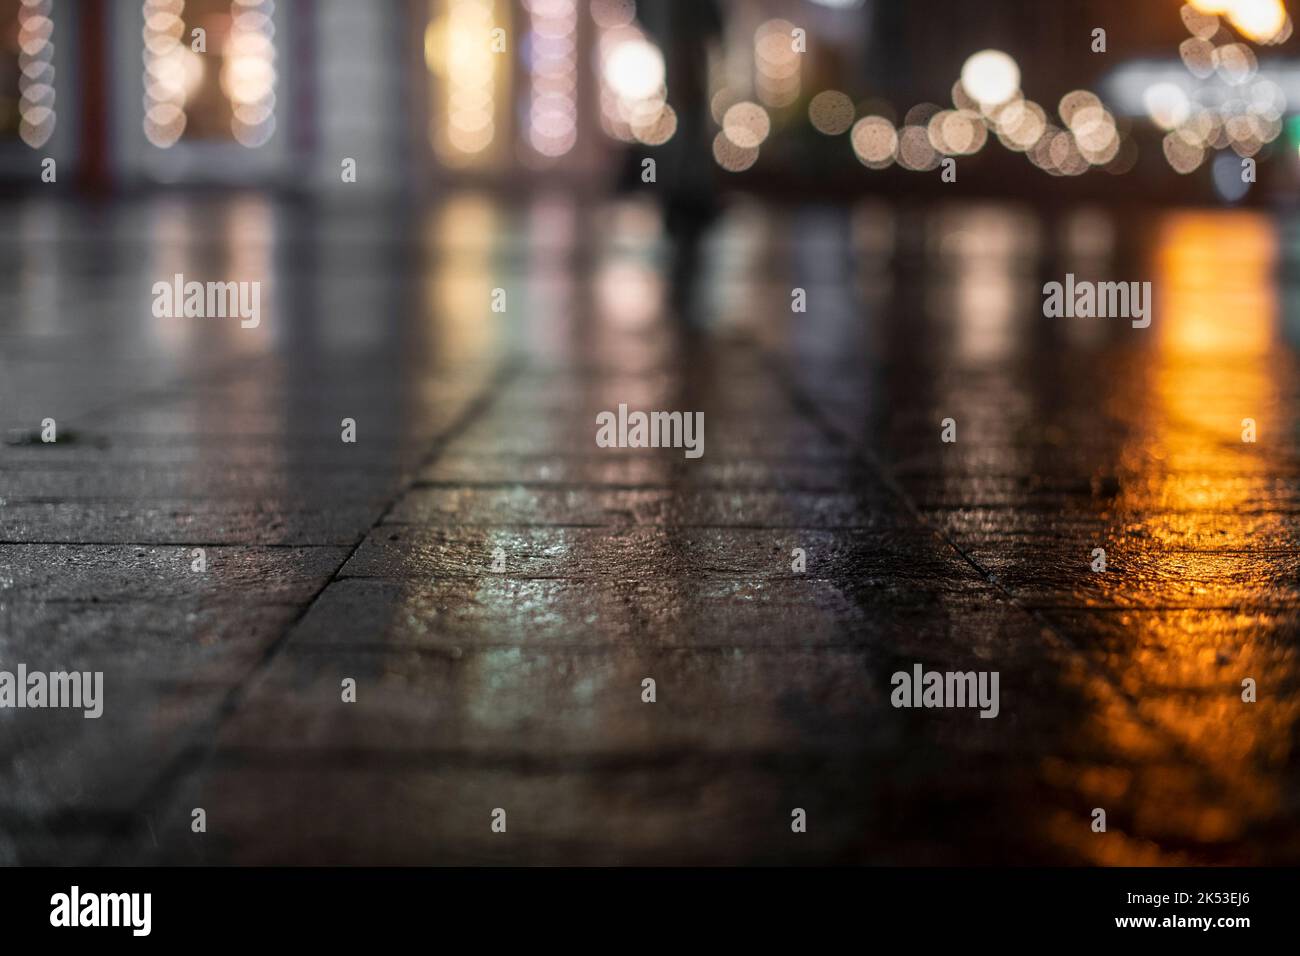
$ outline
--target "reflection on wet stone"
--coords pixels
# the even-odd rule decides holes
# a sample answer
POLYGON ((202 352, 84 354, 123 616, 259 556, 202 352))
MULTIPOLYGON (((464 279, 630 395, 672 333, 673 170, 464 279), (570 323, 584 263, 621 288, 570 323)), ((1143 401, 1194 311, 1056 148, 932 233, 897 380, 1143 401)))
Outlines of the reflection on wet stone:
POLYGON ((0 295, 25 309, 0 313, 7 362, 0 425, 8 432, 51 414, 86 441, 0 446, 0 657, 51 668, 69 660, 103 662, 112 734, 5 715, 2 750, 21 757, 0 769, 0 861, 520 863, 1005 862, 1083 863, 1278 862, 1296 859, 1297 582, 1294 322, 1272 276, 1295 255, 1269 216, 1247 212, 1169 212, 1139 236, 1120 212, 1091 206, 1046 216, 990 201, 906 215, 883 201, 783 215, 752 201, 734 204, 707 235, 696 283, 711 323, 682 328, 665 285, 660 214, 635 199, 591 206, 554 195, 516 203, 457 191, 402 219, 286 208, 262 199, 158 198, 121 206, 93 233, 71 207, 56 207, 52 260, 40 264, 9 234, 0 295), (223 254, 265 288, 260 326, 154 317, 142 292, 156 275, 202 275, 223 254), (1150 275, 1157 293, 1153 325, 1041 315, 1043 276, 1150 275), (891 707, 889 675, 914 667, 1000 673, 1000 714, 891 707), (708 451, 596 446, 596 414, 620 406, 702 412, 708 451), (31 301, 39 282, 119 235, 112 275, 63 277, 79 308, 31 301), (185 839, 193 806, 224 807, 202 844, 185 839), (480 808, 511 806, 510 841, 492 841, 480 808), (807 808, 808 832, 784 843, 766 835, 789 827, 790 807, 807 808), (1087 825, 1094 806, 1108 809, 1104 840, 1087 825), (357 679, 357 703, 339 705, 341 678, 357 679), (959 422, 957 442, 938 441, 943 418, 959 422), (357 443, 338 440, 343 418, 357 422, 357 443), (1242 679, 1256 681, 1258 702, 1241 701, 1242 679), (657 681, 653 706, 640 700, 644 677, 657 681), (817 306, 793 314, 791 288, 817 306), (206 571, 191 571, 192 549, 206 550, 206 571))

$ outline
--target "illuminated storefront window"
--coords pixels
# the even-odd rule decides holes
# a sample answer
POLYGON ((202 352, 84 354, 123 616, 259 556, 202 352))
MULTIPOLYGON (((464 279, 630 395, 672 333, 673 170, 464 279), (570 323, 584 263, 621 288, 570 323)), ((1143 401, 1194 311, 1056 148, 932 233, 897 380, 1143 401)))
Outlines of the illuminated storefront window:
POLYGON ((233 141, 249 148, 263 145, 275 131, 276 84, 274 2, 268 0, 144 0, 143 15, 145 113, 143 122, 145 137, 154 145, 165 149, 181 141, 233 141))
POLYGON ((16 138, 31 148, 40 148, 47 143, 54 132, 57 116, 55 108, 54 25, 51 15, 52 0, 0 0, 0 138, 7 140, 16 138))
POLYGON ((453 167, 481 166, 495 159, 506 137, 504 109, 512 40, 507 22, 499 19, 497 5, 490 0, 432 0, 430 21, 425 33, 425 59, 430 75, 432 110, 428 136, 440 160, 453 167))

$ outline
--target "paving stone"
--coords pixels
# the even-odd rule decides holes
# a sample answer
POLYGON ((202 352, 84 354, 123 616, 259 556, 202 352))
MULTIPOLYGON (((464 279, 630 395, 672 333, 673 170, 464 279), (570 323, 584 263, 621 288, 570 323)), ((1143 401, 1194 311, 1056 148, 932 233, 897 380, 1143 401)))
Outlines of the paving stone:
POLYGON ((630 525, 711 526, 787 528, 870 528, 878 523, 879 502, 889 494, 879 484, 849 493, 683 489, 661 490, 549 489, 518 486, 504 489, 419 487, 406 494, 385 518, 385 523, 427 525, 452 524, 460 526, 489 525, 621 526, 630 525), (873 494, 877 508, 870 507, 873 494))
POLYGON ((54 671, 72 669, 103 670, 129 680, 171 681, 184 674, 234 686, 250 674, 267 651, 301 613, 298 605, 241 605, 224 598, 136 602, 14 600, 8 592, 0 592, 0 666, 10 667, 19 660, 32 668, 54 671))
POLYGON ((206 573, 191 571, 191 551, 174 546, 61 545, 0 545, 0 580, 5 586, 2 593, 16 602, 93 601, 130 601, 206 597, 233 605, 303 603, 323 586, 348 553, 341 548, 208 547, 206 573))
POLYGON ((972 546, 967 553, 1011 593, 1028 607, 1119 607, 1161 609, 1186 608, 1260 608, 1294 606, 1300 599, 1300 554, 1292 552, 1265 554, 1115 548, 1107 551, 1107 571, 1091 572, 1091 551, 1063 550, 1056 546, 1036 542, 1031 546, 989 548, 972 546))
POLYGON ((969 566, 925 529, 897 526, 897 517, 882 516, 883 528, 846 530, 659 527, 499 527, 435 529, 385 524, 368 536, 341 571, 339 576, 405 579, 477 578, 490 572, 495 549, 505 552, 505 576, 520 578, 735 578, 758 579, 820 577, 845 580, 860 588, 880 588, 898 593, 958 591, 971 586, 969 566), (808 571, 798 573, 791 568, 794 548, 805 550, 808 571))
POLYGON ((89 468, 84 462, 72 467, 50 468, 12 466, 6 469, 5 507, 31 502, 58 503, 69 501, 138 501, 143 494, 151 500, 192 502, 210 499, 231 499, 254 502, 290 498, 297 502, 318 502, 322 506, 356 507, 357 500, 384 505, 402 489, 401 477, 335 468, 326 470, 303 467, 254 469, 190 465, 154 466, 107 464, 89 468))
POLYGON ((85 718, 83 711, 63 709, 6 709, 0 712, 0 750, 11 756, 0 767, 0 830, 38 831, 48 826, 84 829, 95 822, 104 834, 123 824, 150 793, 160 775, 186 748, 197 747, 212 733, 219 709, 231 686, 174 679, 164 683, 144 681, 118 670, 103 672, 101 717, 85 718))
MULTIPOLYGON (((587 422, 578 422, 569 417, 544 419, 528 418, 502 413, 486 419, 477 427, 449 442, 446 452, 449 456, 494 454, 529 455, 559 452, 569 455, 589 454, 598 449, 596 442, 597 426, 594 413, 587 422)), ((803 422, 777 423, 758 418, 716 425, 706 416, 702 457, 718 459, 804 456, 811 460, 843 458, 843 449, 830 441, 818 426, 803 422)), ((684 449, 660 449, 661 454, 684 458, 684 449)))
MULTIPOLYGON (((395 865, 590 865, 746 863, 792 859, 809 862, 846 855, 832 841, 849 833, 867 831, 871 805, 845 798, 842 812, 829 816, 830 832, 801 844, 789 831, 791 800, 799 797, 778 766, 766 770, 747 759, 734 763, 657 761, 649 767, 606 768, 581 759, 566 771, 546 775, 489 760, 480 765, 420 768, 389 764, 272 769, 213 766, 177 802, 209 809, 208 832, 199 840, 189 835, 188 818, 177 813, 166 818, 157 849, 138 839, 130 847, 143 850, 139 862, 331 865, 360 859, 395 865), (490 831, 494 808, 506 810, 506 834, 490 831), (418 827, 393 827, 392 820, 421 821, 418 827)), ((862 769, 839 766, 822 772, 840 781, 862 769)), ((808 776, 808 763, 793 768, 808 776)))
POLYGON ((141 508, 135 500, 112 501, 12 502, 0 507, 0 541, 52 544, 99 543, 106 545, 128 544, 249 545, 353 545, 384 511, 382 502, 341 502, 336 509, 325 502, 303 511, 301 498, 287 490, 284 497, 232 501, 192 499, 156 500, 141 508))
POLYGON ((888 676, 867 669, 868 648, 722 649, 712 652, 682 647, 645 651, 609 644, 597 648, 469 649, 459 655, 400 652, 325 651, 297 645, 252 682, 238 712, 219 736, 217 747, 230 749, 389 750, 470 755, 504 752, 526 759, 583 754, 637 758, 663 751, 734 754, 754 750, 842 753, 888 746, 892 721, 881 720, 889 689, 888 676), (347 676, 356 680, 357 703, 341 703, 340 682, 347 676), (643 702, 643 680, 656 680, 656 703, 643 702))
POLYGON ((1259 552, 1300 550, 1300 538, 1289 515, 1275 512, 1236 513, 1231 517, 1208 511, 1165 513, 1139 513, 1119 511, 1045 513, 1011 508, 972 508, 922 512, 926 520, 959 542, 974 545, 1001 545, 1014 550, 1018 544, 1047 540, 1076 545, 1092 542, 1097 546, 1116 541, 1123 547, 1165 547, 1181 551, 1250 551, 1259 552))
POLYGON ((980 634, 1021 635, 1030 641, 1042 626, 1022 611, 1008 605, 992 587, 945 594, 923 591, 911 597, 867 586, 850 588, 823 578, 758 579, 710 577, 675 584, 662 578, 611 580, 489 577, 396 581, 366 578, 343 579, 329 586, 290 634, 291 645, 433 649, 448 653, 483 647, 592 647, 631 641, 639 646, 742 649, 758 647, 830 647, 881 644, 918 654, 940 641, 976 652, 991 651, 996 642, 977 639, 980 634))
POLYGON ((851 459, 810 462, 800 458, 778 459, 681 460, 670 454, 617 453, 606 455, 569 456, 556 454, 528 455, 440 456, 419 472, 421 481, 431 486, 523 485, 553 487, 588 487, 636 489, 678 487, 742 490, 775 489, 792 492, 837 492, 846 487, 872 487, 878 480, 859 463, 851 459))

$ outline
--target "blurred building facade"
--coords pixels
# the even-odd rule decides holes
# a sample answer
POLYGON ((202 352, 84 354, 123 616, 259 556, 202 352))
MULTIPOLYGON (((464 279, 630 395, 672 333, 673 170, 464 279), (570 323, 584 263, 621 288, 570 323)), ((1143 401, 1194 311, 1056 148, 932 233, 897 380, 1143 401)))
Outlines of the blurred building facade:
MULTIPOLYGON (((1241 157, 1286 158, 1259 178, 1274 196, 1295 191, 1297 131, 1285 100, 1229 143, 1226 118, 1210 131, 1158 128, 1144 114, 1143 96, 1158 67, 1180 84, 1189 42, 1248 51, 1254 78, 1300 96, 1300 78, 1290 26, 1252 52, 1240 26, 1200 11, 1232 4, 1133 4, 1127 0, 1063 4, 1011 0, 995 3, 905 3, 876 0, 642 0, 493 0, 0 0, 0 185, 38 183, 44 159, 56 160, 60 180, 96 189, 131 189, 151 184, 256 185, 287 190, 329 191, 343 181, 346 160, 355 161, 358 190, 421 193, 448 181, 487 180, 502 189, 555 180, 587 186, 626 178, 628 154, 684 153, 674 169, 700 164, 725 184, 771 192, 934 189, 938 167, 942 155, 960 155, 965 178, 976 189, 1045 189, 1215 197, 1214 153, 1231 146, 1241 157), (986 47, 1007 51, 1019 66, 1024 101, 1041 103, 1050 136, 1072 132, 1052 114, 1060 98, 1080 89, 1099 93, 1119 137, 1133 144, 1123 156, 1093 163, 1082 180, 1123 176, 1100 185, 1063 187, 1024 165, 1034 151, 998 148, 988 116, 990 148, 906 157, 904 131, 964 107, 953 99, 964 60, 986 47), (864 158, 849 123, 878 115, 894 124, 896 143, 883 164, 864 158), (739 137, 732 137, 728 109, 753 105, 739 137), (1172 157, 1160 138, 1176 134, 1194 137, 1172 157), (834 94, 821 102, 829 127, 817 125, 817 94, 834 94), (843 100, 845 123, 830 115, 843 100), (1093 39, 1105 30, 1104 51, 1093 39)), ((1040 165, 1073 176, 1081 171, 1043 145, 1040 165)))

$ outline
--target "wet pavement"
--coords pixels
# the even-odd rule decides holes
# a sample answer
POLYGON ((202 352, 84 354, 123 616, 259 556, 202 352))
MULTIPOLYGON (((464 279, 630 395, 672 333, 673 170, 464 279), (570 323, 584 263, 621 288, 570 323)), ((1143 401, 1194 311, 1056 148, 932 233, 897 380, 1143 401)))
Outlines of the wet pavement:
POLYGON ((466 191, 422 211, 280 206, 261 197, 160 197, 91 210, 36 200, 4 206, 0 250, 0 669, 103 670, 105 713, 0 709, 0 863, 1294 863, 1300 860, 1300 658, 1297 227, 1260 212, 1178 210, 1133 217, 1093 208, 1046 214, 1007 204, 771 208, 736 200, 691 262, 672 267, 656 208, 632 201, 583 206, 560 194, 508 206, 466 191), (1118 319, 1043 319, 1040 287, 1064 274, 1154 282, 1157 314, 1145 331, 1118 319), (891 707, 891 674, 918 663, 931 670, 999 672, 1000 713, 891 707), (151 285, 178 272, 198 281, 261 281, 263 320, 153 317, 151 285), (619 407, 704 412, 706 450, 597 448, 596 415, 619 407), (40 441, 43 419, 56 419, 58 442, 40 441), (356 443, 341 441, 342 419, 356 420, 356 443), (791 832, 793 809, 807 812, 807 832, 791 832), (1256 681, 1258 701, 1242 702, 1242 679, 1256 681))

